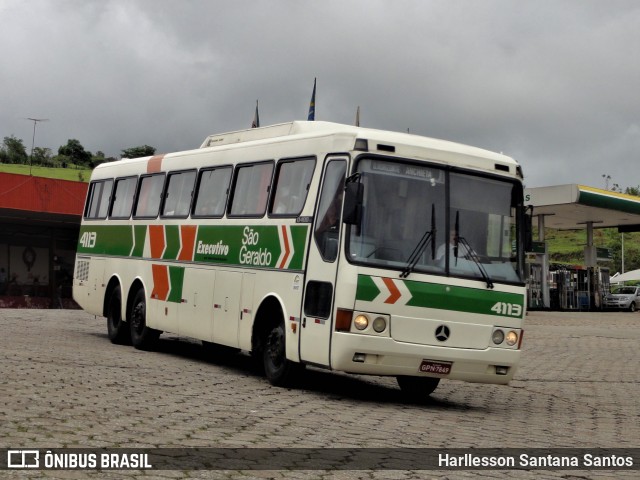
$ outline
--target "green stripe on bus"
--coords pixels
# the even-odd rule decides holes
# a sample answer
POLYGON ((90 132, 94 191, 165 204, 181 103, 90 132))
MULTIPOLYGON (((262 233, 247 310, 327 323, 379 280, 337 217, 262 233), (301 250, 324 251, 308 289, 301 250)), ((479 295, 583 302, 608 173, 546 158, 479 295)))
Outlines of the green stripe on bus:
POLYGON ((168 302, 181 303, 182 301, 182 296, 184 276, 185 267, 169 266, 169 275, 170 291, 167 300, 168 302))
MULTIPOLYGON (((306 245, 309 229, 309 225, 245 225, 205 226, 199 225, 193 248, 193 261, 197 262, 233 266, 244 266, 258 268, 276 268, 286 270, 301 270, 305 261, 306 245)), ((148 234, 148 225, 94 225, 87 223, 81 226, 78 253, 143 258, 145 244, 148 234)), ((165 225, 164 230, 165 249, 161 259, 168 260, 176 260, 182 248, 180 225, 165 225)))
POLYGON ((376 286, 371 277, 367 275, 359 275, 358 279, 356 296, 356 300, 371 301, 377 297, 380 293, 380 289, 376 286))
POLYGON ((263 226, 199 226, 195 246, 194 261, 230 265, 238 265, 267 268, 301 269, 304 261, 305 245, 308 230, 308 226, 292 226, 286 229, 286 237, 280 237, 282 226, 263 226), (289 264, 281 267, 279 261, 289 264), (289 248, 289 258, 285 253, 289 248))
POLYGON ((290 226, 291 235, 291 239, 295 250, 290 264, 289 265, 288 269, 301 270, 303 265, 305 253, 305 245, 308 228, 307 226, 298 225, 298 226, 290 226))
MULTIPOLYGON (((481 289, 406 280, 392 278, 392 282, 397 288, 399 284, 403 285, 409 293, 395 299, 393 304, 415 307, 436 309, 472 313, 523 318, 524 314, 524 295, 487 289, 481 289)), ((390 296, 392 292, 383 292, 369 275, 359 275, 357 285, 356 300, 370 302, 378 298, 382 303, 390 296)), ((381 279, 378 283, 384 285, 381 277, 375 277, 381 279)))
POLYGON ((485 289, 480 289, 411 281, 403 281, 412 296, 406 306, 425 307, 471 313, 478 313, 492 315, 502 315, 500 310, 494 308, 496 304, 501 303, 509 305, 518 305, 515 316, 522 318, 524 311, 524 295, 485 289))
POLYGON ((138 257, 138 258, 143 256, 144 246, 146 238, 147 230, 147 225, 134 225, 134 246, 130 256, 134 257, 138 257))
POLYGON ((133 246, 133 238, 132 227, 127 225, 117 225, 113 226, 84 224, 80 230, 80 236, 77 249, 78 253, 105 254, 119 256, 129 256, 133 246))
POLYGON ((165 237, 166 245, 165 250, 163 255, 163 259, 176 259, 178 255, 180 248, 180 235, 179 226, 175 225, 165 226, 165 237))

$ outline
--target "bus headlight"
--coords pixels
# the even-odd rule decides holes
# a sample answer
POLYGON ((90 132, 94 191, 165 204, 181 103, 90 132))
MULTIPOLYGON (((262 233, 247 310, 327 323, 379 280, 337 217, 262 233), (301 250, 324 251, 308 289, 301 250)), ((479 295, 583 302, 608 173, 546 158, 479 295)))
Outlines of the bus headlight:
POLYGON ((367 328, 369 323, 369 319, 364 315, 361 314, 357 316, 356 317, 353 322, 355 327, 359 330, 363 330, 367 328))
POLYGON ((373 322, 372 326, 375 332, 379 333, 383 332, 386 328, 386 320, 382 317, 377 317, 373 322))
POLYGON ((517 343, 518 339, 518 334, 514 331, 509 331, 506 336, 506 342, 509 346, 513 346, 517 343))
MULTIPOLYGON (((499 345, 504 341, 505 337, 504 332, 499 329, 495 329, 492 335, 492 340, 494 344, 499 345)), ((514 332, 509 332, 512 333, 514 332)))

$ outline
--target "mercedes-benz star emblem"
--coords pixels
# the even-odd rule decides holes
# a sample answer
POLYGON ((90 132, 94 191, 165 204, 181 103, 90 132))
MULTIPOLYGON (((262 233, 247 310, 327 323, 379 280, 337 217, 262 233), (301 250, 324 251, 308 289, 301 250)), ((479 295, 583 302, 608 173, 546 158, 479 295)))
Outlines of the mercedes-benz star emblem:
POLYGON ((435 336, 438 341, 443 342, 447 340, 450 336, 450 328, 445 325, 441 325, 436 328, 435 332, 435 336))

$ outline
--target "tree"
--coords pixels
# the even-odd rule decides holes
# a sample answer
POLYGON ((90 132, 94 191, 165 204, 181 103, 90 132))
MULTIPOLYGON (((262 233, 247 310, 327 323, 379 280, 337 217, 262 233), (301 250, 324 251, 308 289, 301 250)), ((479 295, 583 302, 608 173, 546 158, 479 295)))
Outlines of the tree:
POLYGON ((155 154, 156 150, 155 148, 147 145, 133 147, 126 149, 122 150, 122 155, 121 153, 122 158, 138 158, 142 157, 151 156, 155 154))
POLYGON ((624 193, 626 194, 640 197, 640 186, 635 186, 637 187, 628 187, 626 188, 624 193))
POLYGON ((59 147, 58 151, 58 155, 67 157, 72 162, 79 165, 89 165, 92 159, 92 155, 91 152, 85 150, 84 148, 77 139, 69 139, 66 145, 59 147))
POLYGON ((8 137, 4 137, 3 145, 0 148, 1 153, 0 157, 4 163, 28 164, 29 158, 22 140, 17 138, 13 135, 8 137))
POLYGON ((32 162, 35 165, 47 165, 51 163, 51 151, 49 148, 39 147, 35 147, 33 151, 33 155, 32 162))

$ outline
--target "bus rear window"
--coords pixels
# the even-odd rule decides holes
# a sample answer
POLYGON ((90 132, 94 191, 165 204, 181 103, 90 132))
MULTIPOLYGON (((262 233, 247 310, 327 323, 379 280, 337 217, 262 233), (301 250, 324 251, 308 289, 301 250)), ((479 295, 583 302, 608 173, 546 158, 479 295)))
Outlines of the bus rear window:
POLYGON ((89 188, 89 193, 87 199, 87 203, 85 207, 85 218, 90 219, 104 219, 107 215, 113 184, 113 180, 107 180, 92 182, 89 188))

